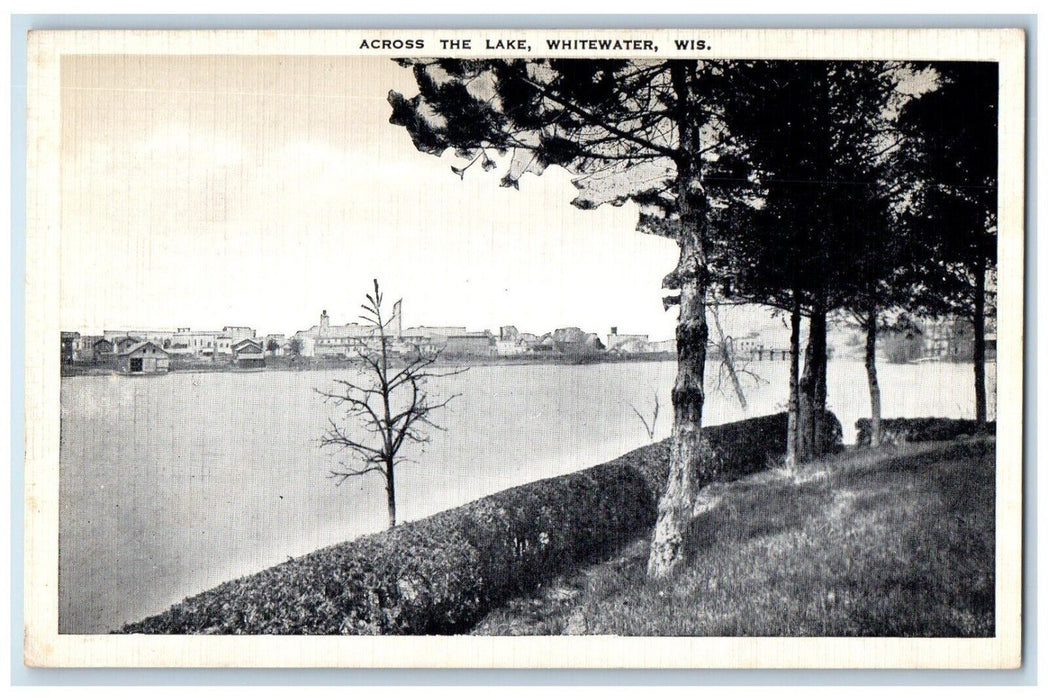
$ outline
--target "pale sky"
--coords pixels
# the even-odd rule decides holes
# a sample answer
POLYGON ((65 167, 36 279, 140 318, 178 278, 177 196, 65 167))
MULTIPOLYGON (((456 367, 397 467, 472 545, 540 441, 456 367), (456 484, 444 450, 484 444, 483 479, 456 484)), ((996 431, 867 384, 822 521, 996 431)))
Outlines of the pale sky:
POLYGON ((92 333, 109 327, 217 329, 225 325, 250 325, 260 332, 293 332, 316 323, 323 308, 336 324, 352 321, 373 277, 379 278, 391 300, 404 297, 404 324, 455 324, 479 330, 510 324, 534 333, 572 325, 605 335, 609 326, 659 339, 672 337, 677 310, 662 311, 661 278, 676 265, 677 247, 672 241, 635 232, 636 210, 631 206, 582 211, 569 205, 575 191, 566 172, 556 169, 522 179, 520 191, 497 187, 501 173, 471 169, 462 181, 450 171, 453 156, 440 159, 415 151, 405 130, 389 125, 388 89, 415 95, 412 74, 387 59, 352 57, 263 57, 79 56, 62 60, 62 328, 92 333))

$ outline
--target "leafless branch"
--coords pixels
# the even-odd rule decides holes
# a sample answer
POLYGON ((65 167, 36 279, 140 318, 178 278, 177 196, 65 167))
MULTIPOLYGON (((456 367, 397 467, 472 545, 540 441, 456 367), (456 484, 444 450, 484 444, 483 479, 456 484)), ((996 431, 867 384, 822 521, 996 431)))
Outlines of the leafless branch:
POLYGON ((361 318, 371 326, 373 334, 356 349, 365 375, 361 380, 335 379, 333 389, 315 389, 324 402, 342 409, 345 424, 329 417, 328 427, 320 439, 320 446, 352 455, 357 464, 340 463, 340 468, 331 470, 328 475, 339 485, 352 478, 374 473, 382 474, 385 478, 391 528, 395 523, 394 479, 396 466, 412 461, 400 452, 406 443, 425 444, 430 438, 423 428, 444 429, 432 421, 431 414, 448 406, 460 394, 453 394, 441 400, 433 400, 425 390, 428 379, 452 376, 464 372, 468 368, 456 368, 445 371, 432 369, 439 356, 439 352, 424 352, 416 347, 415 357, 394 357, 389 329, 393 319, 385 317, 382 306, 384 298, 376 279, 373 292, 367 294, 361 318))
POLYGON ((629 405, 635 415, 640 419, 650 439, 654 439, 655 431, 660 408, 659 396, 657 391, 653 391, 654 399, 654 404, 651 422, 649 423, 643 414, 632 404, 629 405))

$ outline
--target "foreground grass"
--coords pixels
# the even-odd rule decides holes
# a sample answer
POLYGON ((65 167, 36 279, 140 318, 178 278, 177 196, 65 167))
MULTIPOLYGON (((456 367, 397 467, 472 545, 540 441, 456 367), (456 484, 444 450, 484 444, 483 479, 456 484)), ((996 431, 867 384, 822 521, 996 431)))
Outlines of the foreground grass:
POLYGON ((646 581, 647 538, 639 539, 612 559, 561 578, 531 597, 514 600, 490 614, 474 630, 474 634, 586 634, 727 636, 992 636, 994 632, 994 440, 978 439, 959 442, 915 445, 890 452, 854 451, 806 466, 793 474, 775 470, 729 484, 715 484, 703 491, 688 540, 687 562, 676 576, 661 582, 646 581))

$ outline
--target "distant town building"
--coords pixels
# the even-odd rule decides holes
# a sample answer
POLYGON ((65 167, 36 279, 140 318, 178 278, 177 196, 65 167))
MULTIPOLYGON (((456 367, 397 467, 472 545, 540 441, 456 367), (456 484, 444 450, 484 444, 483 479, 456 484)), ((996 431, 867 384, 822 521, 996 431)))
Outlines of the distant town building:
POLYGON ((170 345, 175 335, 175 331, 165 330, 132 330, 103 330, 103 337, 111 342, 115 342, 119 338, 131 337, 141 340, 149 340, 155 342, 163 348, 170 345))
POLYGON ((555 329, 551 335, 555 352, 567 355, 590 355, 604 350, 605 346, 597 334, 586 332, 577 327, 555 329))
POLYGON ((210 357, 214 355, 218 339, 222 332, 218 331, 193 331, 188 328, 182 328, 177 331, 173 337, 171 347, 181 352, 188 350, 188 354, 203 357, 210 357))
POLYGON ((214 353, 216 355, 232 355, 232 350, 233 340, 231 336, 223 333, 219 335, 215 338, 214 353))
MULTIPOLYGON (((332 325, 326 309, 320 315, 319 323, 306 330, 297 332, 294 337, 299 339, 302 346, 302 356, 333 357, 352 357, 368 344, 369 339, 376 335, 374 328, 368 325, 353 323, 338 325, 332 325)), ((399 317, 391 322, 390 326, 399 327, 399 317)), ((396 314, 399 314, 399 303, 396 307, 396 314)))
POLYGON ((545 355, 554 355, 556 352, 556 344, 551 335, 546 336, 528 344, 527 348, 528 354, 545 355))
POLYGON ((647 354, 651 352, 650 345, 647 340, 647 336, 634 336, 632 337, 623 337, 618 339, 615 346, 610 352, 622 354, 647 354))
POLYGON ((619 334, 617 326, 612 326, 610 330, 606 346, 608 351, 629 352, 647 352, 648 335, 644 334, 619 334))
POLYGON ((446 348, 449 336, 466 335, 466 327, 413 327, 405 329, 395 345, 395 351, 402 354, 423 353, 430 354, 442 351, 446 348))
POLYGON ((169 355, 157 342, 147 340, 136 343, 118 354, 117 359, 117 367, 119 371, 129 374, 155 374, 169 371, 169 355))
POLYGON ((130 336, 120 336, 111 340, 113 347, 113 352, 117 355, 123 353, 132 347, 144 341, 144 339, 140 337, 130 336))
POLYGON ((255 337, 255 330, 244 326, 226 326, 220 331, 195 331, 187 327, 181 327, 174 331, 164 330, 105 330, 101 337, 112 343, 118 353, 127 346, 126 338, 136 341, 152 341, 172 355, 186 357, 211 357, 216 354, 231 354, 231 344, 242 339, 255 337))
POLYGON ((165 348, 172 358, 176 357, 184 359, 191 359, 195 354, 191 348, 179 344, 173 341, 172 344, 165 348))
POLYGON ((265 360, 264 349, 261 342, 253 338, 243 338, 232 345, 233 364, 240 368, 258 368, 265 367, 265 360))
POLYGON ((764 342, 761 336, 755 332, 750 332, 738 338, 733 338, 731 344, 736 356, 745 357, 749 357, 754 354, 760 348, 764 348, 764 342))
POLYGON ((74 358, 74 348, 80 338, 80 334, 77 332, 62 331, 60 334, 61 338, 61 344, 60 359, 62 364, 71 364, 74 358))
POLYGON ((311 337, 307 336, 298 337, 297 335, 294 339, 297 343, 299 347, 297 352, 303 357, 312 357, 316 356, 315 340, 311 337))
POLYGON ((241 326, 224 326, 222 330, 222 335, 229 337, 233 345, 245 339, 252 339, 256 338, 256 334, 255 330, 249 327, 241 326))
MULTIPOLYGON (((879 352, 890 362, 909 362, 917 360, 928 360, 962 362, 971 362, 974 358, 975 335, 972 320, 958 316, 947 316, 939 318, 913 320, 912 328, 900 331, 881 333, 878 339, 879 352)), ((984 348, 987 360, 996 360, 996 319, 987 317, 984 348)))
MULTIPOLYGON (((419 326, 404 328, 402 320, 402 301, 393 305, 387 328, 387 340, 392 351, 399 354, 410 354, 414 352, 432 352, 444 350, 451 354, 476 354, 489 355, 494 352, 494 338, 488 331, 468 332, 465 326, 419 326)), ((376 349, 379 343, 379 334, 373 326, 367 324, 351 323, 340 325, 332 325, 327 311, 323 309, 318 324, 296 333, 293 337, 299 340, 302 356, 352 358, 365 348, 376 349)))
POLYGON ((212 330, 201 330, 195 331, 188 328, 179 328, 172 336, 170 344, 164 346, 172 355, 181 356, 194 356, 202 358, 214 358, 220 355, 231 355, 233 345, 241 340, 257 338, 254 329, 237 326, 225 326, 222 331, 212 330))
POLYGON ((676 354, 676 339, 669 339, 665 340, 649 342, 650 351, 654 353, 667 353, 676 354))
POLYGON ((98 338, 92 345, 92 357, 90 361, 98 363, 109 363, 114 357, 114 347, 112 343, 104 338, 98 338))
POLYGON ((401 337, 408 338, 446 339, 450 335, 463 335, 467 333, 466 326, 415 326, 404 329, 401 337))
POLYGON ((79 336, 73 340, 73 351, 72 360, 75 362, 91 363, 95 361, 94 352, 94 344, 103 337, 99 335, 77 334, 79 336))
POLYGON ((527 347, 522 343, 519 338, 513 339, 499 339, 495 340, 495 344, 494 351, 496 355, 505 357, 518 356, 522 355, 527 351, 527 347))
POLYGON ((587 334, 578 327, 557 328, 550 334, 555 342, 583 342, 586 338, 587 334))
POLYGON ((500 327, 498 337, 494 339, 494 354, 501 357, 514 357, 522 355, 528 351, 529 345, 526 339, 529 335, 533 338, 532 334, 521 334, 515 326, 510 325, 500 327))
POLYGON ((970 361, 974 355, 974 330, 971 321, 960 317, 950 317, 936 319, 923 320, 920 325, 924 336, 924 356, 930 358, 954 361, 970 361))
POLYGON ((459 334, 447 335, 443 352, 450 356, 470 355, 475 356, 485 356, 493 354, 495 350, 495 344, 493 336, 489 333, 485 332, 466 332, 459 334))
POLYGON ((288 341, 284 334, 268 334, 264 337, 263 348, 266 354, 279 357, 285 354, 288 341))

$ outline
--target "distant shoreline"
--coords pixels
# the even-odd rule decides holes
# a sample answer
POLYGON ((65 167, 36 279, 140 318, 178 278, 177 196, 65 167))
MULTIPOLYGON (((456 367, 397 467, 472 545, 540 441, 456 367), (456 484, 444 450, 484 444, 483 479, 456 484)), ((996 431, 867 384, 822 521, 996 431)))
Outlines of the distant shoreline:
MULTIPOLYGON (((434 366, 447 367, 461 367, 507 365, 513 366, 544 365, 582 365, 639 362, 664 362, 677 360, 673 352, 658 353, 569 355, 530 357, 512 356, 502 357, 460 356, 439 358, 434 366)), ((272 371, 316 371, 351 368, 360 365, 358 361, 304 358, 298 363, 289 363, 286 358, 269 358, 264 368, 238 368, 228 363, 183 363, 173 360, 169 373, 201 373, 224 372, 249 374, 272 371)), ((61 366, 62 377, 82 376, 115 375, 124 376, 111 366, 74 364, 61 366)), ((395 366, 404 364, 398 361, 395 366)))
MULTIPOLYGON (((533 357, 513 356, 475 357, 463 356, 439 358, 434 365, 439 367, 508 366, 531 366, 613 364, 637 362, 663 362, 676 361, 675 353, 667 352, 658 353, 618 354, 609 353, 586 355, 566 355, 533 357)), ((308 358, 303 358, 300 363, 289 363, 286 358, 268 358, 266 368, 238 368, 227 362, 217 363, 182 363, 174 359, 170 371, 162 374, 179 373, 208 373, 223 372, 245 374, 278 371, 302 372, 352 368, 359 365, 357 361, 308 358)), ((159 375, 124 375, 109 365, 74 364, 61 366, 61 377, 88 376, 163 376, 159 375)), ((862 361, 861 357, 842 355, 832 359, 862 361)), ((971 362, 957 362, 943 358, 935 361, 947 364, 967 364, 971 362)), ((995 360, 987 358, 987 364, 995 364, 995 360)), ((768 360, 768 364, 780 362, 776 360, 768 360)), ((894 363, 899 364, 924 364, 920 363, 894 363)), ((398 360, 396 367, 404 364, 398 360)))

